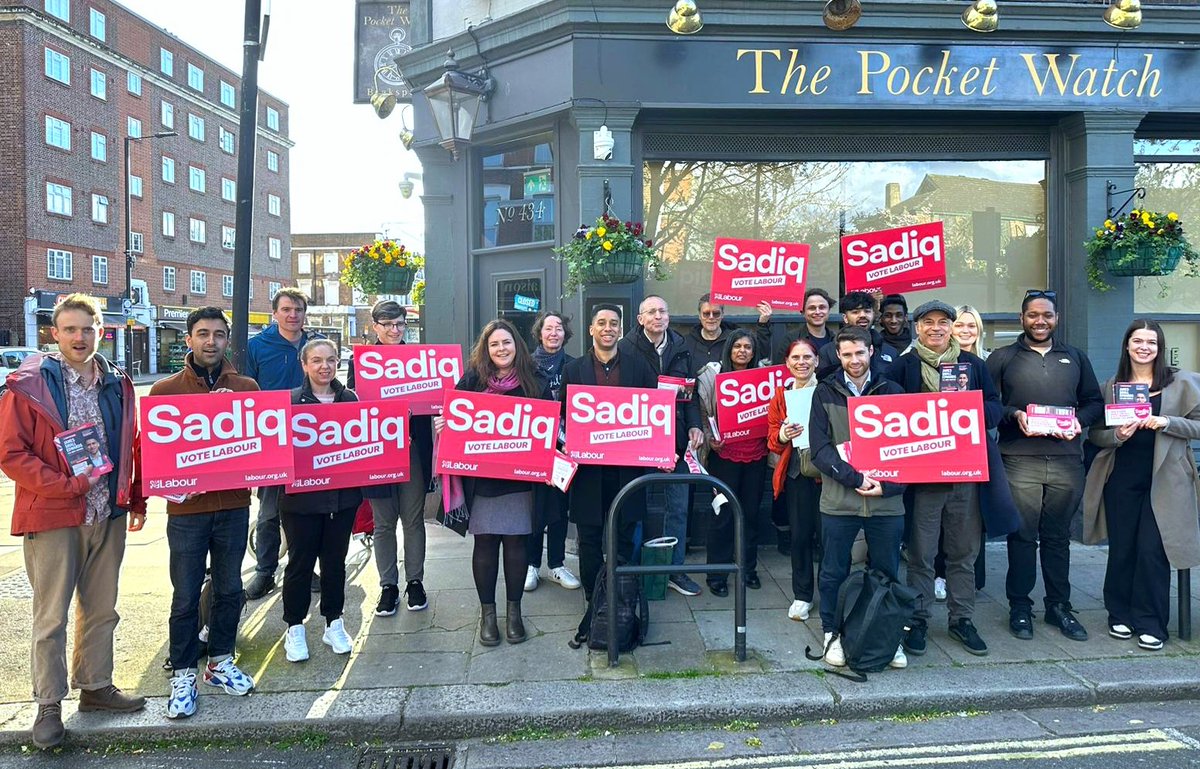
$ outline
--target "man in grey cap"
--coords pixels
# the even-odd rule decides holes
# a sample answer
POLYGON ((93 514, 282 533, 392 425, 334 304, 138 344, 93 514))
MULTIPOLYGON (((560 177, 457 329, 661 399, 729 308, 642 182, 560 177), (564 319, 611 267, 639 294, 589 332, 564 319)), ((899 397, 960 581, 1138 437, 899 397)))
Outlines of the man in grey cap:
MULTIPOLYGON (((963 645, 966 651, 977 656, 987 655, 988 649, 972 623, 976 595, 975 563, 980 551, 983 522, 980 507, 980 483, 918 483, 910 487, 913 491, 913 519, 910 533, 907 584, 918 592, 917 612, 903 645, 909 654, 919 656, 925 654, 927 626, 934 597, 934 561, 938 551, 939 535, 944 534, 950 637, 963 645)), ((939 392, 945 379, 954 390, 959 390, 959 374, 967 376, 968 389, 980 389, 983 394, 986 427, 993 428, 1002 415, 998 392, 982 359, 962 350, 951 331, 957 313, 949 304, 935 300, 921 305, 912 313, 916 337, 909 351, 900 356, 890 371, 890 377, 908 393, 939 392), (943 366, 950 376, 943 378, 943 366)))

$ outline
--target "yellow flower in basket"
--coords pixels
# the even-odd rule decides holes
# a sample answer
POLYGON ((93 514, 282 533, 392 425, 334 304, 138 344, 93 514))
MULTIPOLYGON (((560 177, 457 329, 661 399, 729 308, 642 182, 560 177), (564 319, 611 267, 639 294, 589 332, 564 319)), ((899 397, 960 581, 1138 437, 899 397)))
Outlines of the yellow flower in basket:
POLYGON ((610 251, 613 249, 613 245, 611 241, 606 241, 602 244, 604 251, 610 251))
POLYGON ((1179 217, 1178 217, 1177 213, 1173 212, 1169 212, 1167 216, 1168 220, 1173 222, 1177 221, 1179 217))
POLYGON ((603 226, 601 226, 596 229, 596 234, 601 237, 605 236, 607 233, 607 229, 603 226))

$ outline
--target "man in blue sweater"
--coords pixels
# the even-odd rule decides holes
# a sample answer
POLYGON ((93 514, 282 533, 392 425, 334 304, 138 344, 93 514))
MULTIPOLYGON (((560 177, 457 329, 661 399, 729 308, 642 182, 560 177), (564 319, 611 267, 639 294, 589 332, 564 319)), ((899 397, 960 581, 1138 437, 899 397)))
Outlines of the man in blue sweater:
MULTIPOLYGON (((300 289, 288 287, 277 292, 272 301, 274 323, 248 342, 243 374, 255 380, 262 390, 290 390, 303 384, 304 376, 299 360, 299 352, 309 340, 325 337, 321 334, 304 330, 308 298, 300 289)), ((264 487, 259 490, 260 505, 255 530, 255 553, 257 561, 255 575, 245 587, 247 600, 258 600, 274 589, 281 541, 278 507, 279 487, 264 487)))

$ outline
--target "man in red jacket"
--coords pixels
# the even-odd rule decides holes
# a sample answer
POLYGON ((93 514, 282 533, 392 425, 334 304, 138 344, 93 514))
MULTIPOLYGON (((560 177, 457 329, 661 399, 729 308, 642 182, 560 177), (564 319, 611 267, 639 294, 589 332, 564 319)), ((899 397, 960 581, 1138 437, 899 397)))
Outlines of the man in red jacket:
POLYGON ((144 524, 146 507, 138 483, 137 427, 133 384, 126 374, 96 352, 103 327, 103 314, 94 297, 72 293, 55 308, 51 322, 58 352, 29 356, 8 379, 8 395, 0 400, 0 467, 17 484, 11 534, 22 537, 26 570, 32 589, 32 693, 39 707, 31 735, 34 745, 45 750, 60 745, 64 735, 60 702, 69 693, 66 660, 66 632, 70 603, 76 599, 76 628, 70 685, 80 690, 79 711, 135 712, 145 706, 145 698, 126 695, 113 685, 114 632, 120 618, 116 610, 119 571, 125 548, 126 530, 139 531, 144 524), (75 475, 55 445, 56 434, 94 423, 115 467, 108 474, 75 475))

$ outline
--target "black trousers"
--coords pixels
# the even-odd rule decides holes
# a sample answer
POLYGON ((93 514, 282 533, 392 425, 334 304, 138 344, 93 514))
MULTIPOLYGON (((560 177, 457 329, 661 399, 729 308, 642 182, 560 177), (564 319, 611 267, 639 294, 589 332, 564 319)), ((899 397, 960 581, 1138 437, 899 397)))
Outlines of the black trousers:
POLYGON ((1017 532, 1008 535, 1008 571, 1006 581, 1006 593, 1011 609, 1032 609, 1033 603, 1030 595, 1035 585, 1039 555, 1045 592, 1045 605, 1064 604, 1070 608, 1069 564, 1070 560, 1070 524, 1082 496, 1084 485, 1082 458, 1073 455, 1051 456, 1022 456, 1004 455, 1003 460, 1013 497, 1020 515, 1020 526, 1017 532))
MULTIPOLYGON (((767 468, 766 457, 747 463, 726 460, 714 451, 710 454, 708 470, 714 476, 725 482, 734 492, 742 509, 744 521, 744 564, 747 575, 755 573, 757 568, 758 530, 761 524, 762 499, 767 468)), ((731 563, 734 559, 734 525, 730 506, 723 506, 719 514, 710 512, 707 540, 707 563, 731 563)), ((725 582, 725 575, 709 575, 708 583, 725 582)))
POLYGON ((1103 591, 1110 625, 1123 624, 1133 629, 1135 634, 1149 634, 1161 640, 1168 639, 1170 577, 1171 569, 1151 505, 1149 489, 1131 489, 1126 485, 1109 482, 1104 489, 1104 500, 1109 539, 1109 551, 1103 591))
POLYGON ((345 598, 346 559, 357 507, 341 510, 331 515, 280 513, 280 519, 288 541, 289 552, 282 591, 285 622, 290 626, 303 623, 311 603, 311 585, 315 565, 320 562, 320 611, 327 624, 342 616, 345 598))
POLYGON ((814 535, 819 527, 821 513, 819 508, 821 487, 816 480, 799 474, 796 478, 788 477, 785 482, 784 497, 787 507, 792 534, 791 549, 792 591, 794 600, 814 602, 814 535))

